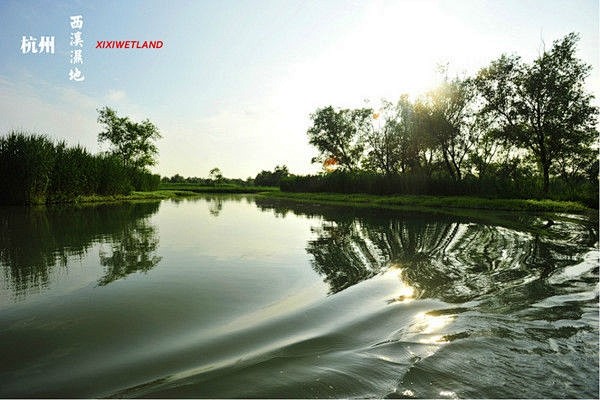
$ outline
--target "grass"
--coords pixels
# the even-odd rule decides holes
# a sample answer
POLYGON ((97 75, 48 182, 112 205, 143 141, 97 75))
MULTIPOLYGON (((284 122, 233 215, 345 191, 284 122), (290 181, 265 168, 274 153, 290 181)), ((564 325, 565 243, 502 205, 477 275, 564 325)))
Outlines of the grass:
POLYGON ((135 191, 128 195, 98 195, 78 196, 73 201, 77 203, 92 203, 111 202, 132 201, 159 200, 172 198, 196 196, 202 194, 243 194, 266 193, 278 192, 280 188, 274 187, 248 186, 230 185, 221 185, 211 186, 198 184, 178 183, 169 183, 165 184, 160 184, 159 189, 155 191, 151 191, 143 192, 135 191))
POLYGON ((169 184, 160 184, 159 190, 151 191, 134 191, 129 194, 99 195, 95 194, 91 195, 82 195, 76 196, 70 199, 60 199, 51 203, 75 203, 79 204, 88 203, 101 203, 124 202, 153 200, 197 196, 204 193, 207 194, 247 194, 273 192, 279 191, 279 188, 273 187, 248 186, 228 185, 211 186, 196 184, 169 184))
POLYGON ((461 209, 478 209, 502 211, 554 212, 571 213, 581 214, 595 212, 579 203, 562 201, 525 199, 494 199, 460 196, 427 196, 405 195, 398 196, 390 195, 381 196, 377 195, 359 194, 311 193, 270 192, 264 194, 269 197, 289 199, 291 200, 336 205, 363 206, 385 208, 409 208, 432 209, 444 208, 461 209))
POLYGON ((102 203, 111 202, 134 201, 155 200, 159 200, 173 198, 195 196, 198 194, 194 192, 179 190, 156 190, 158 191, 140 192, 133 192, 128 195, 107 195, 105 196, 97 195, 79 196, 74 199, 74 203, 102 203))
POLYGON ((0 204, 37 204, 67 202, 72 202, 79 196, 88 196, 94 193, 103 196, 113 196, 128 194, 132 190, 156 190, 160 181, 160 176, 149 172, 144 169, 128 165, 126 161, 113 154, 91 154, 82 146, 70 147, 64 142, 55 142, 46 136, 14 131, 4 136, 0 136, 0 204))
POLYGON ((242 186, 233 185, 211 186, 195 184, 169 184, 160 184, 159 190, 146 192, 133 192, 129 195, 109 195, 105 196, 93 195, 76 197, 74 203, 85 203, 155 200, 193 196, 204 193, 236 194, 237 193, 260 194, 266 197, 313 203, 344 206, 386 208, 391 209, 436 211, 441 209, 452 210, 463 210, 471 212, 478 210, 535 212, 554 212, 580 214, 594 214, 598 212, 579 203, 562 201, 526 199, 494 199, 460 196, 446 196, 386 195, 319 193, 300 193, 282 192, 276 187, 242 186))

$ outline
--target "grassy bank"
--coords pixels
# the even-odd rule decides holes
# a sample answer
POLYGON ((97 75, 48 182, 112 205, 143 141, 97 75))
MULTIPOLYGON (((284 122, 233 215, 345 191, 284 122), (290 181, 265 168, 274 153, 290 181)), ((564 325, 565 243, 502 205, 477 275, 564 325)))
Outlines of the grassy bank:
POLYGON ((127 195, 123 195, 119 194, 115 195, 107 195, 103 196, 99 195, 95 195, 79 196, 73 199, 73 203, 97 203, 120 202, 133 201, 156 200, 195 196, 198 194, 190 191, 176 190, 156 190, 158 191, 142 192, 133 192, 127 195))
POLYGON ((266 193, 278 192, 279 188, 273 187, 245 186, 231 185, 221 185, 212 186, 195 184, 177 183, 168 183, 159 185, 159 190, 143 192, 133 192, 127 195, 98 195, 78 196, 72 202, 79 203, 92 203, 109 202, 132 201, 155 200, 174 198, 197 196, 203 194, 243 194, 266 193))
POLYGON ((70 198, 63 197, 59 198, 55 198, 50 201, 46 201, 46 204, 68 204, 101 203, 124 202, 154 200, 197 196, 203 194, 243 194, 266 193, 278 192, 279 188, 273 187, 243 186, 228 185, 224 186, 210 186, 194 184, 161 184, 159 190, 151 191, 134 191, 128 194, 121 194, 101 195, 95 194, 74 196, 70 198))
POLYGON ((443 174, 435 174, 431 176, 420 174, 396 174, 388 176, 371 172, 361 171, 354 172, 338 171, 326 174, 302 176, 290 176, 283 179, 280 186, 282 191, 296 193, 333 193, 359 195, 366 194, 381 196, 415 196, 477 198, 492 199, 518 199, 522 200, 541 199, 554 200, 558 202, 577 202, 591 208, 598 208, 598 180, 582 178, 575 183, 569 184, 559 177, 552 177, 549 191, 545 194, 540 184, 541 179, 531 172, 525 170, 518 172, 500 171, 489 176, 477 177, 470 175, 459 181, 443 174))
POLYGON ((522 199, 493 199, 459 196, 419 196, 405 195, 399 196, 389 195, 385 196, 362 194, 312 193, 269 192, 264 195, 269 197, 316 203, 336 205, 388 208, 400 208, 405 209, 410 208, 433 209, 445 208, 462 209, 479 209, 503 211, 555 212, 572 213, 593 213, 597 212, 579 203, 562 201, 522 199))
POLYGON ((269 192, 278 192, 280 188, 269 186, 246 186, 227 184, 206 185, 189 183, 161 183, 158 188, 161 191, 185 191, 199 193, 216 193, 235 194, 269 192))

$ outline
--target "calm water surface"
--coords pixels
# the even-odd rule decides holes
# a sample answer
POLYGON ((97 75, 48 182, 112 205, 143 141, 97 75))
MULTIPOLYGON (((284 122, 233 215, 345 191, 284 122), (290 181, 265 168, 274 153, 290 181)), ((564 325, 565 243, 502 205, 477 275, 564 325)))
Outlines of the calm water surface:
POLYGON ((597 221, 569 215, 542 216, 494 213, 465 217, 406 212, 313 206, 244 196, 212 196, 191 200, 82 207, 0 208, 0 397, 303 397, 389 397, 484 398, 598 397, 598 295, 599 263, 597 221))

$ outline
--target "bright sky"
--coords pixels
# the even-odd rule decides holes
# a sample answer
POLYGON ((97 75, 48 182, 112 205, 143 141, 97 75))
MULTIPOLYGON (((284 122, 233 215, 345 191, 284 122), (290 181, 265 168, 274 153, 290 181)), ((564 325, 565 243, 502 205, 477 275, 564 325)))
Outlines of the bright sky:
POLYGON ((436 65, 448 63, 452 72, 471 74, 505 52, 517 54, 529 61, 539 54, 544 40, 548 49, 554 41, 573 31, 581 34, 577 55, 594 68, 587 88, 599 97, 599 8, 597 0, 490 0, 352 1, 348 0, 148 1, 6 1, 0 1, 0 134, 16 129, 45 134, 75 144, 80 143, 92 151, 106 150, 97 145, 97 108, 107 105, 136 120, 149 119, 158 126, 164 138, 159 141, 159 163, 153 170, 161 175, 208 176, 210 168, 219 167, 226 177, 253 177, 259 172, 285 163, 293 173, 317 172, 321 167, 309 164, 316 151, 308 144, 306 131, 310 125, 309 114, 322 106, 359 107, 368 99, 373 106, 383 98, 395 101, 403 92, 415 96, 435 86, 436 65), (70 15, 83 15, 83 65, 70 64, 70 15), (55 35, 55 54, 22 54, 21 36, 55 35), (97 40, 163 40, 162 49, 95 49, 97 40), (85 77, 83 82, 69 81, 69 70, 77 65, 85 77))

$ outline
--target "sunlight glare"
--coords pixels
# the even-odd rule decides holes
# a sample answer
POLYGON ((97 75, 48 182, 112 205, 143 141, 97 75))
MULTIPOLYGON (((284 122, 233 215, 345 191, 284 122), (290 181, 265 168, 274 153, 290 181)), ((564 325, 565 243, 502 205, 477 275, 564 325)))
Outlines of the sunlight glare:
POLYGON ((410 286, 407 282, 402 279, 402 273, 403 271, 399 264, 391 264, 389 269, 386 275, 395 280, 397 279, 400 283, 400 287, 394 294, 393 298, 388 302, 395 303, 407 303, 411 302, 415 299, 416 295, 416 291, 414 287, 410 286))
POLYGON ((420 340, 421 343, 441 343, 445 342, 443 335, 433 335, 452 322, 454 318, 452 316, 440 315, 435 316, 425 312, 421 312, 415 315, 416 324, 413 330, 425 335, 430 335, 420 340))

